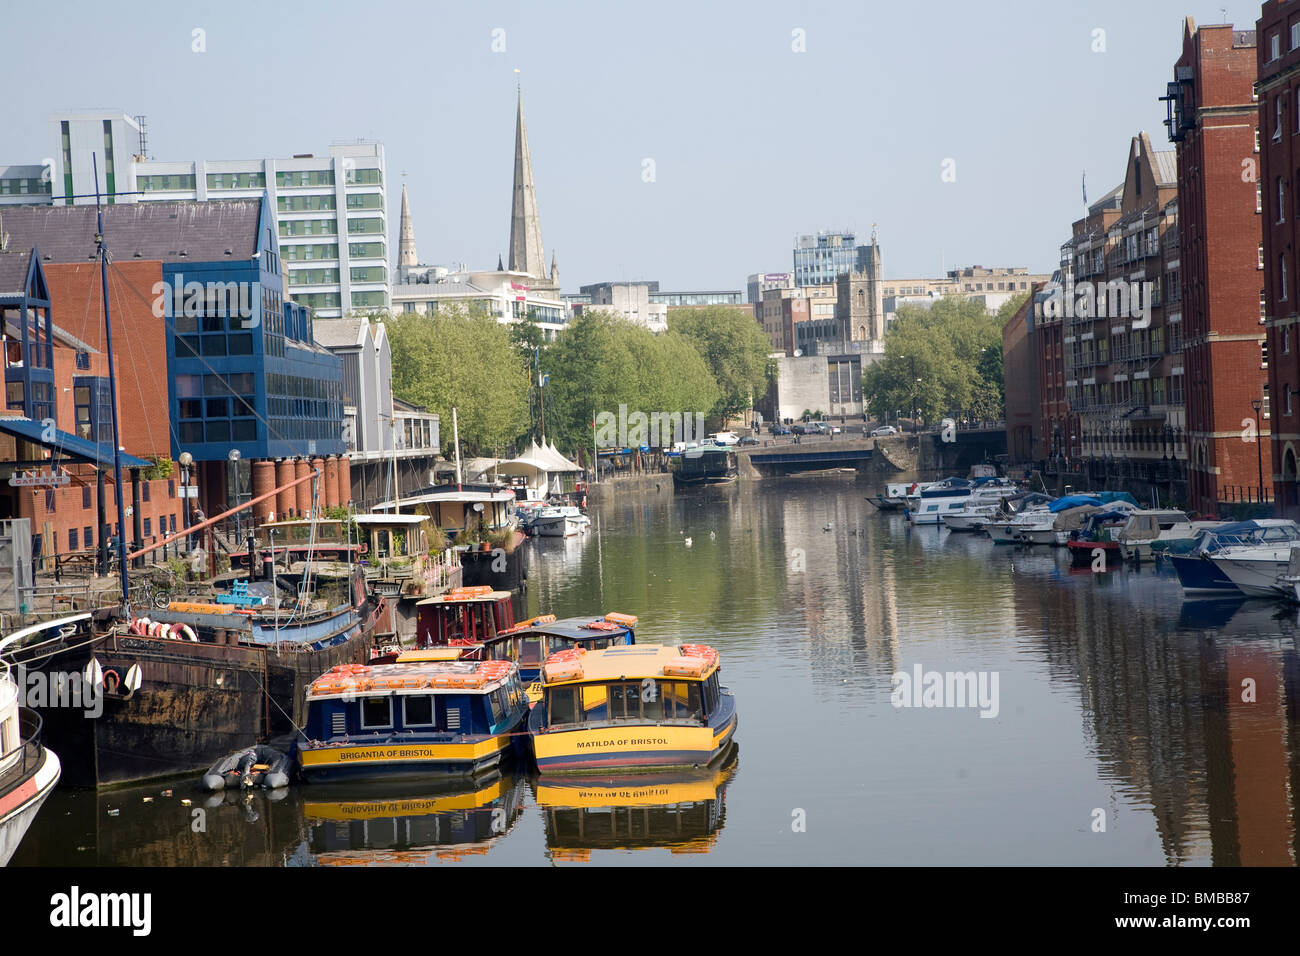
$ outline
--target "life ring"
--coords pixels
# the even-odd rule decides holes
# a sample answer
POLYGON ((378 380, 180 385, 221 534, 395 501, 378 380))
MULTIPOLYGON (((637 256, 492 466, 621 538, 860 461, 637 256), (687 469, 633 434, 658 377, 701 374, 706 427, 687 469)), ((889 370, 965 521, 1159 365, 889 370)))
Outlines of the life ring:
POLYGON ((121 685, 121 679, 115 670, 109 669, 104 669, 102 673, 102 688, 105 693, 115 693, 121 685), (112 683, 110 685, 110 675, 112 679, 112 683))
POLYGON ((162 622, 150 622, 148 629, 148 636, 157 639, 166 639, 168 635, 168 625, 162 622))
POLYGON ((169 628, 168 637, 174 640, 181 640, 183 636, 192 642, 198 642, 197 635, 189 625, 184 623, 175 623, 169 628))
POLYGON ((133 634, 137 636, 147 636, 148 632, 148 628, 151 622, 148 617, 136 618, 132 623, 129 630, 133 634))
POLYGON ((622 629, 620 625, 610 622, 601 620, 582 625, 586 629, 590 629, 604 631, 613 631, 622 629))

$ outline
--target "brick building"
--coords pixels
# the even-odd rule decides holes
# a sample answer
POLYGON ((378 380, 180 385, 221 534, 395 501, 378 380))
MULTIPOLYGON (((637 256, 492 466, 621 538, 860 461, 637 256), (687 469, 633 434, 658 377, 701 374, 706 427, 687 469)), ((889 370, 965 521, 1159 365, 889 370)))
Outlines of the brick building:
POLYGON ((1093 486, 1170 483, 1181 477, 1186 455, 1178 237, 1177 171, 1174 150, 1156 151, 1144 132, 1131 140, 1123 183, 1088 208, 1088 216, 1073 223, 1072 238, 1062 248, 1062 283, 1043 304, 1045 318, 1062 318, 1066 400, 1077 417, 1077 429, 1058 422, 1067 456, 1081 459, 1093 486))
MULTIPOLYGON (((1174 81, 1168 85, 1168 136, 1177 145, 1179 234, 1176 258, 1168 263, 1170 283, 1181 280, 1182 302, 1170 307, 1169 322, 1174 324, 1180 313, 1183 327, 1187 430, 1189 443, 1188 480, 1189 507, 1201 513, 1217 513, 1222 503, 1261 497, 1260 462, 1267 468, 1269 421, 1265 407, 1267 380, 1261 349, 1265 338, 1260 310, 1261 278, 1258 253, 1264 192, 1253 176, 1243 174, 1243 159, 1252 168, 1256 158, 1258 111, 1252 91, 1257 66, 1254 31, 1236 31, 1228 24, 1197 27, 1190 17, 1185 20, 1182 53, 1174 67, 1174 81), (1261 405, 1261 441, 1243 441, 1243 422, 1255 419, 1254 401, 1261 405)), ((1264 481, 1264 497, 1271 495, 1270 482, 1264 481)))
POLYGON ((1292 517, 1300 513, 1300 495, 1297 488, 1297 457, 1300 453, 1300 405, 1295 394, 1300 387, 1300 347, 1294 340, 1297 333, 1297 221, 1300 217, 1300 200, 1295 193, 1300 182, 1300 80, 1300 4, 1291 0, 1267 0, 1256 25, 1258 78, 1255 90, 1257 97, 1258 153, 1248 152, 1247 158, 1258 158, 1262 235, 1258 263, 1262 271, 1261 313, 1266 325, 1270 418, 1271 472, 1275 499, 1281 514, 1292 517))
MULTIPOLYGON (((98 269, 87 266, 45 266, 38 249, 16 249, 11 245, 0 251, 0 307, 4 329, 3 357, 6 397, 0 432, 0 518, 28 518, 31 523, 33 555, 43 558, 89 552, 118 532, 116 490, 112 482, 113 432, 98 269), (66 483, 52 487, 9 484, 12 479, 58 477, 66 483), (93 286, 81 273, 93 273, 93 286)), ((136 325, 142 313, 154 322, 147 303, 131 306, 132 292, 150 289, 161 273, 159 262, 131 262, 116 277, 117 305, 115 347, 124 465, 122 494, 128 510, 127 542, 150 542, 181 527, 182 510, 175 475, 161 476, 146 458, 165 457, 169 449, 164 346, 160 348, 157 335, 144 335, 136 325), (152 373, 161 379, 161 392, 128 356, 131 351, 161 351, 163 357, 152 373)))
POLYGON ((1002 341, 1005 390, 1005 416, 1007 435, 1007 448, 1010 462, 1024 462, 1033 460, 1033 441, 1039 427, 1038 418, 1040 413, 1038 363, 1032 318, 1033 298, 1028 298, 1002 328, 1002 341))

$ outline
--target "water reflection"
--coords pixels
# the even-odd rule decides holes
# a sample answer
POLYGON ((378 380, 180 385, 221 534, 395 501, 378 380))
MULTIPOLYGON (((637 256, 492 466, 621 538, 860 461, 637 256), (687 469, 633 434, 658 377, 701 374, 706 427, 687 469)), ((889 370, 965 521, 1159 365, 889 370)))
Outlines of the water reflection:
POLYGON ((672 854, 708 853, 714 846, 725 821, 725 790, 737 767, 738 748, 733 744, 731 752, 715 768, 673 773, 590 778, 557 776, 537 778, 534 798, 544 818, 547 849, 553 861, 586 861, 592 858, 592 850, 665 848, 672 854))
POLYGON ((209 807, 191 782, 95 794, 62 790, 52 795, 16 854, 13 865, 272 865, 477 861, 542 864, 567 858, 611 862, 631 849, 708 850, 711 859, 737 863, 1024 864, 1295 864, 1300 857, 1300 666, 1295 609, 1269 600, 1184 600, 1175 576, 1159 566, 1073 574, 1063 549, 1010 547, 876 513, 864 499, 876 487, 849 479, 787 479, 732 487, 717 494, 620 494, 592 508, 592 531, 572 539, 536 539, 528 544, 528 589, 516 600, 516 618, 621 612, 638 614, 637 641, 704 641, 721 650, 723 683, 736 694, 747 770, 669 784, 576 779, 531 783, 518 773, 459 791, 397 789, 378 783, 345 794, 298 786, 276 801, 261 793, 224 796, 209 807), (890 702, 890 675, 919 665, 940 670, 997 672, 1003 700, 996 719, 981 719, 972 709, 895 709, 890 702), (794 810, 806 811, 806 832, 791 829, 794 810), (1105 811, 1106 831, 1091 828, 1096 809, 1105 811), (195 829, 194 810, 205 810, 206 828, 195 829))
POLYGON ((308 850, 310 862, 320 866, 423 865, 486 854, 492 845, 507 835, 522 812, 526 778, 512 770, 505 775, 498 773, 488 779, 444 786, 424 785, 347 787, 319 786, 304 789, 303 814, 309 829, 308 850))

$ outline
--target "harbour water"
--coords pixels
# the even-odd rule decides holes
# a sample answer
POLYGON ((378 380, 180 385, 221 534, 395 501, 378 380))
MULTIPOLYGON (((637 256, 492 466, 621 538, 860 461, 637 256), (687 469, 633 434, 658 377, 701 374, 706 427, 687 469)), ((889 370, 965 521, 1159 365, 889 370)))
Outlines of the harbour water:
POLYGON ((566 616, 618 610, 640 616, 637 641, 708 642, 721 651, 723 682, 735 693, 740 716, 735 763, 715 773, 601 789, 599 780, 558 789, 516 772, 473 788, 354 786, 343 792, 299 785, 273 799, 262 793, 209 798, 193 778, 103 793, 61 790, 50 798, 10 865, 270 865, 646 863, 1229 865, 1293 865, 1300 856, 1300 682, 1296 609, 1270 601, 1185 601, 1173 573, 1149 566, 1098 574, 1074 571, 1060 549, 995 547, 987 538, 908 526, 902 515, 881 515, 864 499, 878 488, 847 477, 762 481, 675 495, 622 496, 591 508, 592 532, 575 538, 532 540, 523 613, 566 616), (921 676, 920 686, 892 693, 897 672, 921 676))

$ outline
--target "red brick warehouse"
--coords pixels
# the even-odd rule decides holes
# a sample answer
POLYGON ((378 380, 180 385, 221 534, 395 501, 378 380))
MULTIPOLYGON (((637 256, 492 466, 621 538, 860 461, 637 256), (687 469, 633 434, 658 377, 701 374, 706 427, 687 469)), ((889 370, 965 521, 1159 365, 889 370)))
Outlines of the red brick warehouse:
POLYGON ((1252 96, 1256 72, 1255 34, 1225 24, 1198 27, 1187 17, 1183 37, 1183 49, 1167 92, 1169 138, 1176 144, 1180 227, 1178 260, 1168 266, 1181 272, 1181 321, 1183 325, 1190 508, 1203 514, 1217 513, 1225 503, 1270 497, 1268 437, 1270 420, 1276 422, 1279 410, 1275 402, 1270 416, 1264 351, 1263 262, 1260 257, 1261 210, 1273 210, 1271 191, 1256 174, 1259 143, 1257 136, 1258 109, 1252 96), (1259 440, 1255 436, 1256 408, 1258 402, 1259 440))

